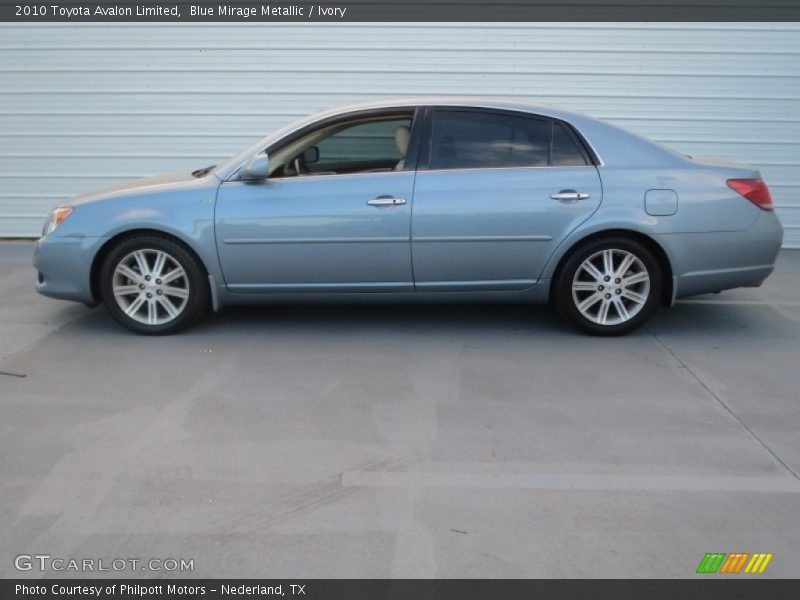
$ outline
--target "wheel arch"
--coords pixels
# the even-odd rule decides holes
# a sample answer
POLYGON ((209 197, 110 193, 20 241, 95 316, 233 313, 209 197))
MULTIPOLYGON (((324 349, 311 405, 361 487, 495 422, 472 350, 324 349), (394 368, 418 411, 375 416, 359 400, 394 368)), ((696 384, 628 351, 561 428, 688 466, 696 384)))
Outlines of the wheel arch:
POLYGON ((185 240, 175 234, 158 229, 150 228, 137 228, 118 232, 107 240, 98 250, 93 259, 90 271, 90 279, 91 293, 94 301, 99 303, 103 301, 100 289, 100 270, 105 259, 113 248, 124 239, 146 235, 156 236, 168 239, 180 245, 195 258, 207 277, 210 272, 208 266, 197 251, 185 240))
MULTIPOLYGON (((552 275, 552 281, 556 281, 568 259, 584 244, 607 237, 623 237, 642 244, 650 250, 658 261, 663 277, 663 287, 660 301, 662 305, 668 306, 672 304, 673 288, 673 274, 672 265, 667 253, 660 243, 650 236, 637 230, 621 228, 615 228, 593 232, 572 242, 559 258, 552 275)), ((551 284, 549 293, 552 300, 553 286, 551 284)))

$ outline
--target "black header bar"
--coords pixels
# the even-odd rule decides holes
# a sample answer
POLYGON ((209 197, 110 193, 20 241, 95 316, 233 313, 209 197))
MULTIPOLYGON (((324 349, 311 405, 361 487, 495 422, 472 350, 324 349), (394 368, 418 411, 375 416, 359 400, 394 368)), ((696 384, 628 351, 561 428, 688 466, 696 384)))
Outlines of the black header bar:
POLYGON ((800 21, 800 0, 639 0, 323 0, 316 2, 259 2, 232 0, 224 1, 195 0, 191 2, 167 0, 96 0, 92 1, 26 0, 0 0, 0 21, 13 22, 250 22, 449 22, 638 21, 726 21, 730 22, 767 21, 800 21))

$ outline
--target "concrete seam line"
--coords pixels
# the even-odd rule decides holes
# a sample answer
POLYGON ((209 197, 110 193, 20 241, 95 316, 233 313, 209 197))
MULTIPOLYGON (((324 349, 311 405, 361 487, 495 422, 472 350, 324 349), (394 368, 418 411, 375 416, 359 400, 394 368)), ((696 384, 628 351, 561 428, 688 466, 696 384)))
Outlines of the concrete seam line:
POLYGON ((800 481, 800 476, 783 460, 777 455, 775 451, 742 420, 722 398, 715 393, 698 375, 691 367, 687 364, 656 334, 652 332, 648 327, 643 328, 650 333, 654 340, 668 352, 717 402, 777 461, 796 479, 800 481))
POLYGON ((792 477, 648 475, 600 474, 547 474, 511 473, 424 472, 345 471, 342 475, 342 487, 433 488, 452 488, 556 490, 593 491, 601 490, 684 491, 718 491, 772 493, 800 493, 800 481, 792 477))
POLYGON ((776 306, 800 306, 800 301, 775 301, 753 300, 697 300, 679 300, 675 303, 682 304, 711 305, 729 305, 733 306, 740 305, 753 305, 776 306))
POLYGON ((0 362, 4 361, 26 350, 36 343, 80 320, 88 317, 95 313, 94 308, 90 308, 88 313, 78 315, 73 318, 68 320, 54 328, 26 342, 21 346, 13 350, 7 354, 0 357, 0 362))

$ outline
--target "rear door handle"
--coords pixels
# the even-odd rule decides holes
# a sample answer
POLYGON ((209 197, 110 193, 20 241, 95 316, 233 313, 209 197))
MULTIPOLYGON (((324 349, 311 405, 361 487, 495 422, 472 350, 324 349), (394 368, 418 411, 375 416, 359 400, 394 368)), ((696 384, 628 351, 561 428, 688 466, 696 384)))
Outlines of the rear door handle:
POLYGON ((393 206, 406 204, 406 199, 389 196, 381 196, 368 200, 367 203, 368 205, 382 208, 394 207, 393 206))
POLYGON ((565 189, 557 193, 551 194, 550 197, 551 199, 563 201, 570 201, 585 200, 590 198, 590 194, 586 193, 578 192, 572 189, 565 189))

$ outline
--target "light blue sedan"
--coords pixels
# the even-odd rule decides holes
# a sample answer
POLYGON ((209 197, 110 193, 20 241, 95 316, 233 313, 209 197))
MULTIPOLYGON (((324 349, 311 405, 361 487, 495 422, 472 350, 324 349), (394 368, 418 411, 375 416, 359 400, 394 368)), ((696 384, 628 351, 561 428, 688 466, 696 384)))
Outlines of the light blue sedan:
POLYGON ((744 286, 759 286, 771 272, 784 235, 765 184, 754 167, 684 156, 599 120, 553 108, 489 99, 420 98, 349 105, 308 117, 277 132, 222 165, 141 180, 78 197, 53 209, 36 248, 37 290, 44 295, 92 304, 102 302, 122 325, 140 334, 172 334, 227 305, 304 299, 552 302, 566 320, 588 333, 610 335, 627 333, 642 325, 660 305, 672 305, 676 298, 744 286))

